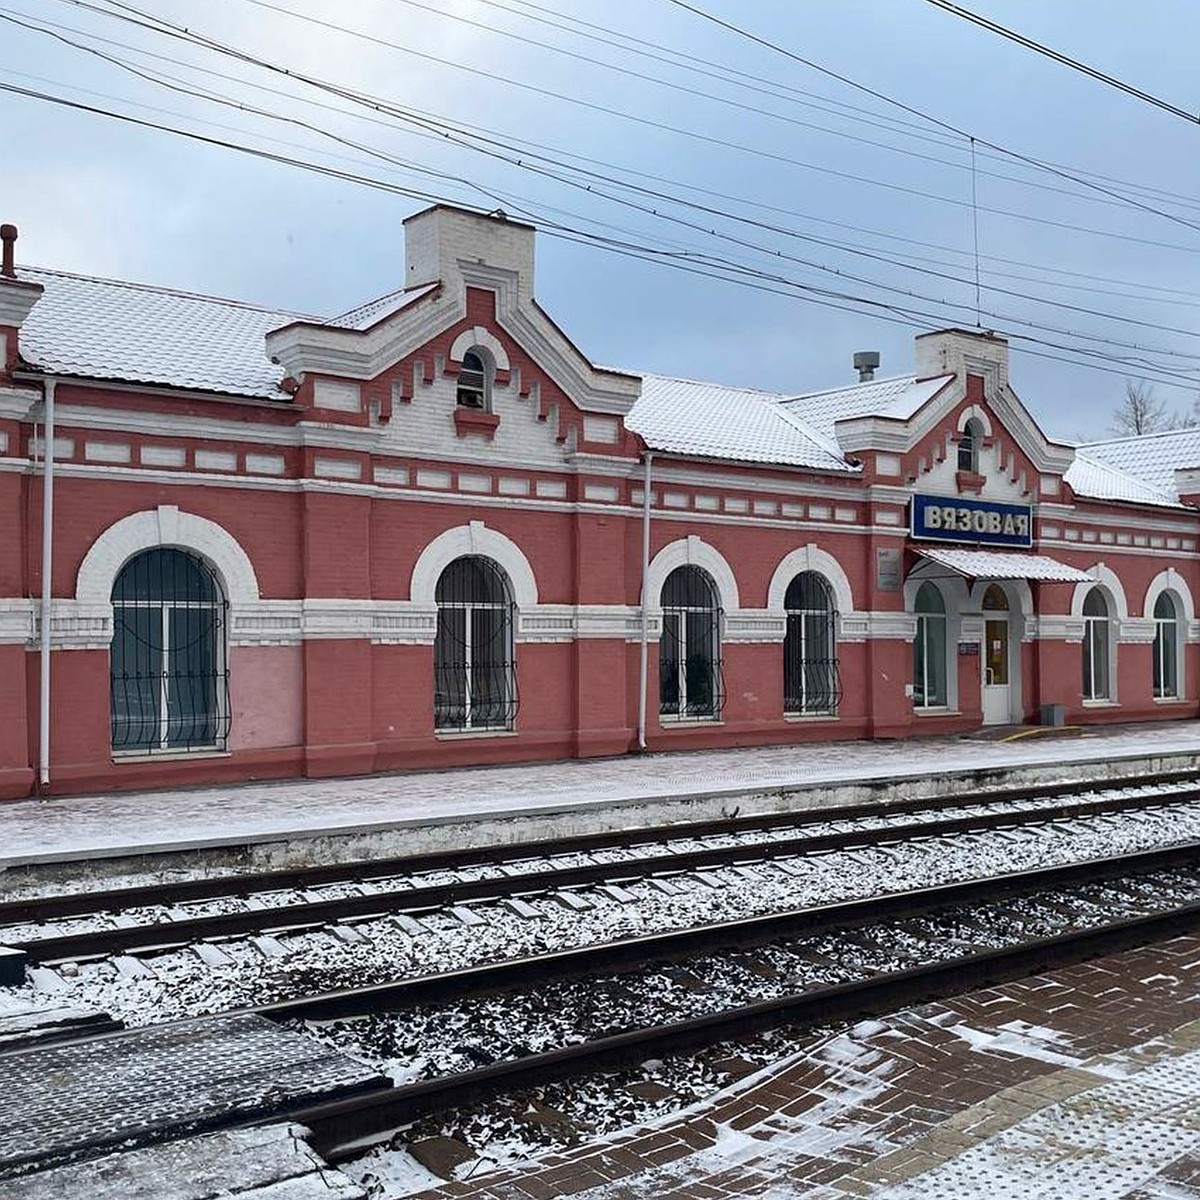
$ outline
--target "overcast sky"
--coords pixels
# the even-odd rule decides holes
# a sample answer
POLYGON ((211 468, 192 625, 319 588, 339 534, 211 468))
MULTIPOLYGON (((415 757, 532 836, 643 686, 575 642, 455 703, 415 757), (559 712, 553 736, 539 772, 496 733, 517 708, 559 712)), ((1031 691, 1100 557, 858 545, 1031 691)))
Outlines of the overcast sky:
MULTIPOLYGON (((540 238, 537 297, 588 356, 604 364, 796 392, 850 383, 853 351, 879 349, 885 376, 910 371, 916 329, 978 324, 1013 336, 1012 384, 1048 432, 1059 436, 1103 437, 1130 376, 1152 380, 1159 396, 1181 411, 1191 406, 1200 381, 1200 129, 916 0, 696 0, 695 6, 920 112, 909 113, 661 0, 0 0, 0 82, 376 180, 407 196, 0 91, 0 218, 20 224, 19 260, 34 265, 134 279, 329 316, 402 284, 402 219, 435 198, 509 211, 567 236, 540 238), (222 44, 224 52, 130 23, 139 10, 222 44), (982 290, 976 314, 974 246, 976 220, 982 290), (50 36, 49 31, 118 59, 121 66, 50 36), (1038 171, 995 147, 1060 167, 1038 171), (974 175, 969 141, 945 126, 977 137, 974 175)), ((1194 112, 1200 110, 1200 5, 1174 0, 964 0, 965 6, 1194 112)))

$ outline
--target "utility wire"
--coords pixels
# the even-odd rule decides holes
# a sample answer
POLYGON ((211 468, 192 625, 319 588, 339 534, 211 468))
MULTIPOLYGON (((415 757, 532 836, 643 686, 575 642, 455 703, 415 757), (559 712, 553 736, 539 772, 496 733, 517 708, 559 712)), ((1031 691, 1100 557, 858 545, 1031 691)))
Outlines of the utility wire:
MULTIPOLYGON (((635 257, 759 290, 773 291, 825 307, 861 314, 864 307, 880 319, 916 327, 941 319, 939 315, 902 305, 814 286, 735 263, 727 263, 707 257, 698 262, 672 251, 660 251, 635 243, 594 235, 554 222, 544 222, 544 232, 551 237, 580 242, 629 257, 635 257)), ((405 187, 370 177, 153 121, 23 87, 0 83, 2 91, 105 117, 131 125, 169 133, 211 146, 224 148, 278 164, 300 168, 330 178, 339 179, 429 203, 447 203, 445 198, 424 190, 405 187)), ((1012 340, 1030 344, 1027 354, 1118 375, 1171 386, 1194 386, 1195 380, 1188 374, 1128 357, 1071 346, 1025 334, 1012 334, 1012 340)))
POLYGON ((1200 116, 1090 65, 1065 54, 999 23, 947 0, 926 0, 933 6, 995 34, 1154 107, 1194 124, 1200 124, 1200 116))
MULTIPOLYGON (((685 207, 705 216, 733 220, 751 227, 843 250, 854 255, 915 271, 952 283, 967 283, 962 277, 927 267, 909 265, 883 255, 855 247, 847 247, 776 225, 728 213, 713 207, 682 200, 669 194, 617 181, 615 185, 647 198, 650 204, 631 201, 627 197, 615 196, 602 185, 612 183, 606 176, 595 172, 584 172, 593 182, 583 182, 561 174, 562 164, 538 155, 546 165, 537 166, 525 159, 514 157, 509 147, 443 121, 417 121, 423 125, 491 157, 649 215, 671 222, 695 233, 707 234, 748 250, 782 259, 812 270, 926 303, 931 303, 962 312, 971 311, 969 306, 948 299, 930 296, 795 255, 784 253, 772 247, 721 232, 651 206, 654 202, 663 201, 685 207)), ((1008 314, 989 311, 985 314, 1002 322, 1143 353, 1151 353, 1179 359, 1200 359, 1200 355, 1159 347, 1153 347, 1045 324, 1008 314)), ((1194 336, 1191 331, 1126 317, 1059 301, 1048 300, 999 286, 995 292, 1084 314, 1186 336, 1194 336)), ((325 88, 334 86, 301 74, 286 72, 290 77, 325 88)), ((234 49, 236 56, 277 71, 281 69, 234 49)), ((412 121, 411 113, 388 104, 386 109, 412 121)), ((114 56, 101 54, 108 61, 122 65, 114 56)), ((974 316, 979 324, 981 311, 976 303, 974 316)), ((373 104, 387 104, 375 98, 373 104)), ((191 95, 197 94, 189 89, 182 89, 191 95)), ((354 94, 338 89, 341 94, 354 94)), ((460 177, 455 182, 466 183, 460 177)))
POLYGON ((1024 164, 1047 172, 1109 196, 1124 200, 1129 205, 1200 232, 1200 226, 1149 204, 1131 198, 1075 173, 980 137, 947 121, 802 56, 779 44, 684 0, 665 0, 669 4, 689 12, 735 35, 772 51, 908 113, 919 117, 966 140, 974 136, 978 143, 1024 164))

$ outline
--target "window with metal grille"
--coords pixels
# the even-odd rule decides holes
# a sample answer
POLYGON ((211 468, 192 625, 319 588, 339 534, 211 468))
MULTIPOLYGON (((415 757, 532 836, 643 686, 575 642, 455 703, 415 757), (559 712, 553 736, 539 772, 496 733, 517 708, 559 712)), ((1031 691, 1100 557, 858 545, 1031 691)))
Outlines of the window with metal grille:
POLYGON ((785 594, 786 630, 784 645, 784 710, 790 714, 830 714, 835 712, 841 697, 840 675, 836 649, 836 617, 828 584, 819 573, 809 571, 797 575, 790 583, 785 594))
POLYGON ((435 694, 435 728, 439 730, 511 729, 519 708, 514 648, 515 607, 506 573, 494 560, 480 556, 467 556, 452 561, 441 574, 436 587, 437 625, 434 648, 435 694))
POLYGON ((947 624, 944 599, 935 584, 927 582, 921 585, 915 600, 917 623, 914 644, 914 677, 913 692, 914 706, 918 708, 945 707, 947 702, 947 624))
POLYGON ((145 753, 197 749, 223 749, 230 729, 229 680, 226 645, 228 603, 213 569, 201 558, 182 549, 156 548, 140 553, 126 564, 115 581, 112 596, 114 627, 110 653, 111 733, 113 751, 145 753))
POLYGON ((1154 607, 1155 637, 1153 645, 1153 696, 1160 699, 1173 699, 1179 697, 1179 609, 1174 593, 1164 591, 1157 599, 1154 607))
POLYGON ((490 410, 489 382, 487 364, 481 354, 475 350, 468 350, 463 356, 458 376, 457 389, 457 402, 459 406, 483 410, 490 410))
POLYGON ((724 708, 724 689, 720 648, 721 610, 718 603, 715 583, 704 570, 690 565, 677 568, 668 575, 661 590, 662 632, 660 642, 660 712, 662 716, 700 718, 717 716, 724 708))
POLYGON ((1082 651, 1082 694, 1084 700, 1107 700, 1111 698, 1112 647, 1109 608, 1106 595, 1097 587, 1090 590, 1085 598, 1083 607, 1084 625, 1084 635, 1082 651))

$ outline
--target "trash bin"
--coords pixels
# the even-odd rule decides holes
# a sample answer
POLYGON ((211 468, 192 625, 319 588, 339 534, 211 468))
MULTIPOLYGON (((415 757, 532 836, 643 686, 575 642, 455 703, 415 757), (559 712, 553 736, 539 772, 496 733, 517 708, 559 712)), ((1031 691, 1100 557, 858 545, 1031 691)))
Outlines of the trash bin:
POLYGON ((1065 725, 1065 704, 1047 704, 1040 707, 1040 722, 1041 726, 1061 727, 1065 725))

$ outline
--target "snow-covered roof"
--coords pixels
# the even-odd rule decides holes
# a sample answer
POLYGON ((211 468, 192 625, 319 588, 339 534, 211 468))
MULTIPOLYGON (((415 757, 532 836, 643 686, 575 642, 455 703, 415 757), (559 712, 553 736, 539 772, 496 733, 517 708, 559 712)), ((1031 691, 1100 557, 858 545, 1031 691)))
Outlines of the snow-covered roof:
POLYGON ((927 546, 918 546, 921 556, 973 579, 993 580, 1024 579, 1075 582, 1089 581, 1094 578, 1085 572, 1049 557, 1030 553, 927 546))
POLYGON ((877 416, 900 420, 908 420, 954 377, 947 374, 921 380, 912 375, 855 384, 838 389, 795 396, 784 401, 786 408, 816 430, 832 439, 835 422, 865 416, 877 416))
MULTIPOLYGON (((1179 498, 1174 473, 1176 469, 1200 466, 1200 426, 1126 438, 1089 443, 1079 447, 1077 453, 1124 474, 1157 493, 1167 497, 1168 502, 1177 503, 1179 498)), ((1137 497, 1111 497, 1120 499, 1127 498, 1142 499, 1137 497)))
POLYGON ((1172 478, 1168 488, 1160 488, 1094 456, 1092 446, 1077 448, 1075 459, 1063 477, 1078 496, 1094 499, 1119 501, 1169 507, 1179 507, 1178 495, 1172 478))
POLYGON ((37 268, 21 268, 18 278, 42 285, 45 291, 21 326, 20 342, 23 359, 49 373, 277 399, 287 397, 278 387, 282 371, 266 357, 264 341, 267 332, 284 324, 313 318, 290 312, 152 286, 108 280, 37 268))
POLYGON ((441 286, 437 283, 430 283, 410 289, 399 289, 350 310, 323 323, 330 326, 347 329, 364 330, 384 319, 414 304, 441 286))
POLYGON ((626 426, 639 434, 652 449, 697 457, 805 467, 844 472, 854 471, 831 438, 820 435, 785 407, 782 394, 655 375, 642 375, 642 393, 626 417, 626 426))

